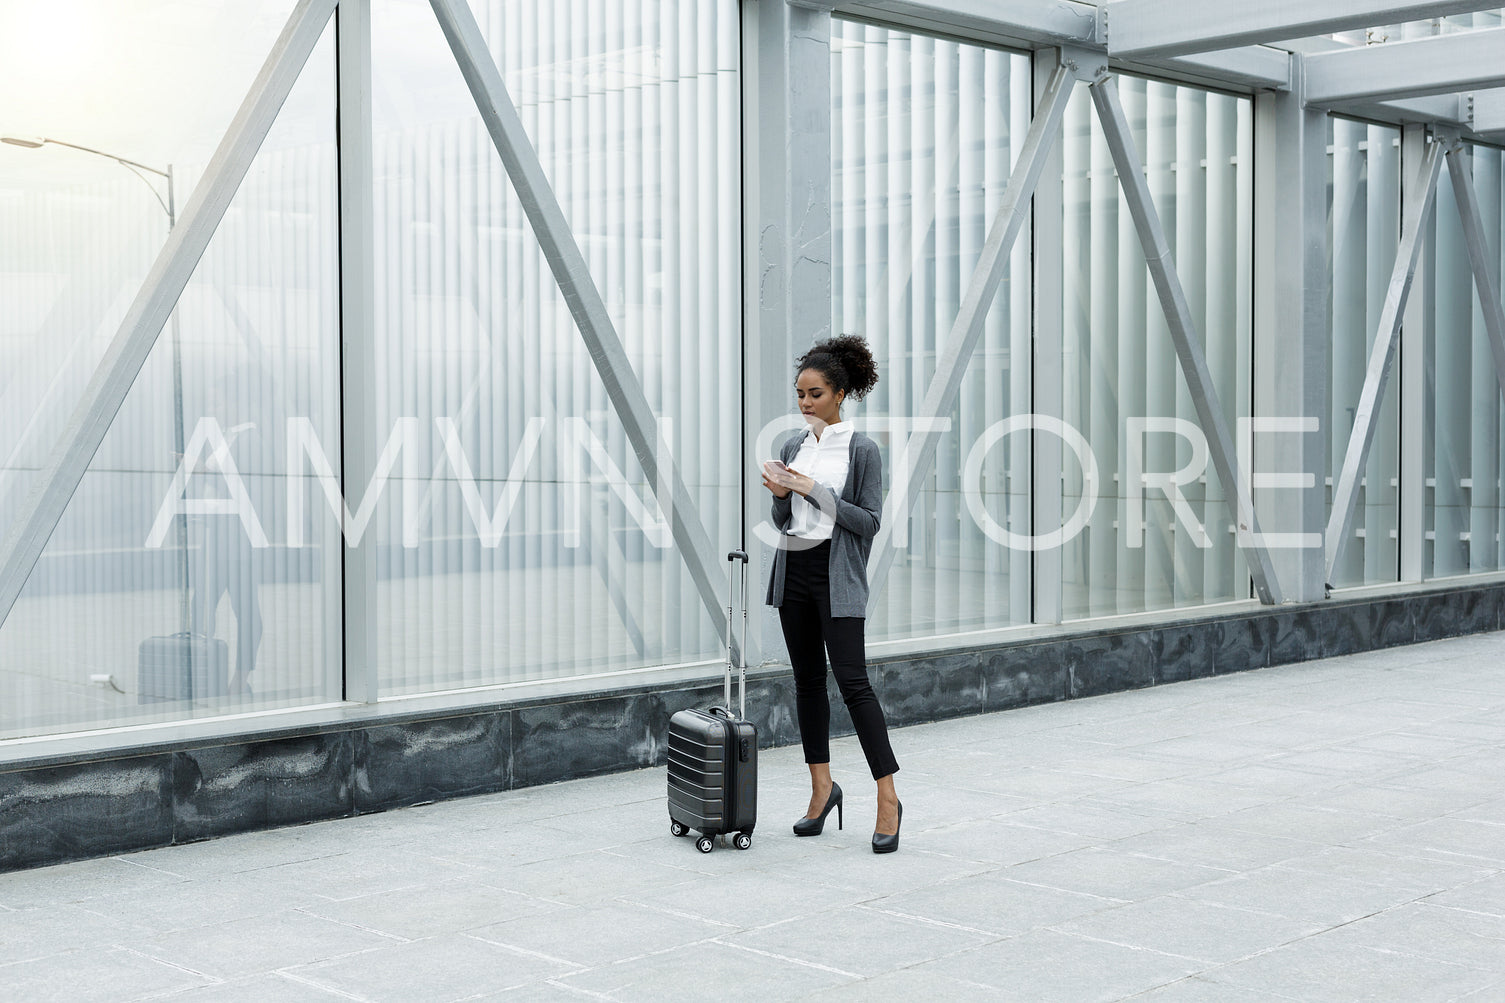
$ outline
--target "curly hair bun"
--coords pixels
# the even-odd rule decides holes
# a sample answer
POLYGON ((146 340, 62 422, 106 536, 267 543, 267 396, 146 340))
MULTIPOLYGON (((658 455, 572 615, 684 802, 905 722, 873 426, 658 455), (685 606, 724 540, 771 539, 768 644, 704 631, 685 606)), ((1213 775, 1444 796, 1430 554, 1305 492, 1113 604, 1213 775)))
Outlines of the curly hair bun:
POLYGON ((843 391, 854 400, 862 400, 873 388, 879 379, 876 361, 864 338, 858 335, 840 335, 818 343, 796 362, 796 372, 814 369, 821 372, 833 389, 843 391))

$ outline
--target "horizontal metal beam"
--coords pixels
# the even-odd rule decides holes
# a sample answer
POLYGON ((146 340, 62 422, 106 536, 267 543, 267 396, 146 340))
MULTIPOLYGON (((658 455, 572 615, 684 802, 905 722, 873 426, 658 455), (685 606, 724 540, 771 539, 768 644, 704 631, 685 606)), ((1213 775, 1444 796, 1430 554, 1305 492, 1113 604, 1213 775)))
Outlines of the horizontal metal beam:
POLYGON ((0 625, 7 619, 26 581, 126 397, 302 69, 335 10, 337 0, 304 0, 295 8, 145 280, 59 438, 58 445, 0 549, 0 625))
POLYGON ((1505 28, 1492 28, 1301 56, 1299 66, 1305 82, 1305 99, 1310 106, 1329 107, 1347 102, 1410 98, 1505 86, 1505 28))
POLYGON ((1492 133, 1505 132, 1505 89, 1493 89, 1476 92, 1468 96, 1470 127, 1477 133, 1492 133))
POLYGON ((955 34, 972 33, 998 41, 1023 43, 1029 46, 1095 45, 1097 36, 1097 9, 1094 4, 1061 0, 850 0, 836 4, 835 14, 879 21, 892 21, 955 34))
MULTIPOLYGON (((846 0, 835 5, 834 14, 927 32, 957 35, 993 43, 1031 49, 1065 46, 1104 49, 1098 28, 1098 9, 1094 4, 1062 0, 846 0)), ((1183 58, 1142 60, 1130 70, 1197 79, 1212 85, 1289 90, 1289 61, 1285 51, 1255 46, 1183 58)))
POLYGON ((1136 57, 1164 57, 1233 47, 1498 8, 1498 0, 1426 0, 1419 2, 1376 3, 1371 0, 1264 0, 1112 0, 1103 4, 1104 38, 1111 56, 1136 57))

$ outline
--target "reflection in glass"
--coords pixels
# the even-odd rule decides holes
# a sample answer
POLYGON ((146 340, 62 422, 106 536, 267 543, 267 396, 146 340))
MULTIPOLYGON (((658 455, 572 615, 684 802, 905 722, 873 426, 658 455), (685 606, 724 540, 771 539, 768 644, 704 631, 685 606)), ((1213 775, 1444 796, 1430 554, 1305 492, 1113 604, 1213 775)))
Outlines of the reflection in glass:
MULTIPOLYGON (((339 552, 317 526, 301 550, 287 547, 285 425, 294 415, 308 419, 327 443, 338 443, 337 213, 334 136, 333 31, 317 47, 152 350, 0 633, 0 737, 165 720, 339 699, 339 552), (185 502, 174 505, 174 475, 181 464, 188 470, 185 502), (176 435, 179 384, 186 443, 176 435), (174 365, 173 328, 181 334, 180 367, 174 365), (241 501, 241 514, 208 511, 241 501)), ((6 153, 0 164, 0 216, 11 239, 0 241, 0 282, 25 294, 0 306, 2 364, 0 457, 6 457, 0 525, 9 525, 128 308, 166 232, 166 216, 145 185, 108 160, 49 147, 6 153), (64 163, 53 183, 39 184, 17 157, 76 157, 107 180, 76 181, 77 163, 64 163)), ((197 182, 204 163, 192 157, 220 138, 196 133, 162 161, 173 165, 179 205, 197 182)), ((250 7, 242 29, 257 36, 263 12, 250 7)), ((225 71, 235 79, 239 40, 226 53, 225 71)), ((226 118, 246 92, 229 95, 226 118)), ((204 89, 223 99, 218 79, 204 89)))

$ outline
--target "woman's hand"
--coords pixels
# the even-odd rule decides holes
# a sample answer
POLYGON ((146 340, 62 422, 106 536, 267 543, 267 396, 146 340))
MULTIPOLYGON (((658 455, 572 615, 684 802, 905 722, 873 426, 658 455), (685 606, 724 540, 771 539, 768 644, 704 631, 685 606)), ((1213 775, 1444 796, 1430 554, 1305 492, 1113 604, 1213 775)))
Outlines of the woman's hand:
POLYGON ((768 472, 765 469, 762 475, 762 484, 777 498, 787 498, 791 492, 790 488, 782 486, 771 480, 768 472))
POLYGON ((762 470, 762 482, 777 498, 787 498, 792 491, 806 497, 815 484, 812 479, 791 468, 782 468, 766 462, 762 470))

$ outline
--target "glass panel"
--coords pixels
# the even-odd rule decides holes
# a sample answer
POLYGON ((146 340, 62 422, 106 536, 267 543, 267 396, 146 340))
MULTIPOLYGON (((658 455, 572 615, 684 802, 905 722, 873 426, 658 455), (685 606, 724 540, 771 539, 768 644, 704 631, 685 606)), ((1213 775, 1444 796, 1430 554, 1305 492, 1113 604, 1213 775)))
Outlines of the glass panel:
MULTIPOLYGON (((949 336, 1031 119, 1030 60, 1001 51, 838 20, 832 23, 833 290, 835 331, 866 336, 880 364, 881 380, 852 417, 883 448, 886 486, 893 487, 895 448, 907 421, 919 417, 941 344, 949 336)), ((869 640, 906 638, 1027 623, 1030 618, 1029 552, 1005 547, 1003 530, 1028 535, 1029 457, 1027 434, 995 439, 975 488, 994 532, 987 534, 968 510, 962 475, 971 451, 987 441, 986 432, 1012 414, 1029 412, 1030 313, 1029 231, 1022 230, 955 405, 946 416, 950 428, 940 435, 935 468, 914 503, 902 534, 908 537, 882 593, 881 612, 868 625, 869 640)))
MULTIPOLYGON (((1064 611, 1069 619, 1248 598, 1247 569, 1234 544, 1228 506, 1211 465, 1194 466, 1194 444, 1201 436, 1193 405, 1089 94, 1080 87, 1068 107, 1063 139, 1065 420, 1089 441, 1100 469, 1096 504, 1087 527, 1063 549, 1064 611), (1166 491, 1131 483, 1131 461, 1138 453, 1143 474, 1175 474, 1189 519, 1178 515, 1166 491), (1137 527, 1129 524, 1136 490, 1143 503, 1137 527)), ((1229 426, 1250 411, 1250 305, 1252 229, 1252 134, 1248 99, 1120 75, 1118 89, 1229 426)), ((1082 469, 1067 456, 1065 512, 1075 510, 1084 493, 1082 469)))
MULTIPOLYGON (((1333 487, 1345 460, 1355 416, 1398 247, 1400 223, 1400 130, 1337 118, 1329 118, 1329 163, 1330 338, 1331 413, 1325 425, 1329 433, 1328 509, 1331 513, 1333 487)), ((1367 464, 1361 478, 1350 533, 1330 582, 1336 587, 1398 581, 1399 443, 1399 382, 1396 367, 1380 406, 1367 464)))
MULTIPOLYGON (((0 634, 0 737, 256 710, 339 698, 339 537, 316 532, 300 550, 288 546, 284 428, 297 416, 327 443, 338 443, 338 293, 333 31, 330 27, 313 53, 72 499, 0 634), (186 502, 173 497, 174 473, 186 452, 186 502)), ((139 178, 122 181, 23 189, 5 205, 23 253, 8 253, 7 281, 32 292, 30 306, 7 316, 24 349, 44 338, 87 345, 54 362, 55 397, 46 399, 45 363, 10 380, 18 399, 10 413, 46 433, 7 442, 20 456, 0 522, 6 525, 56 440, 65 417, 137 291, 112 255, 123 246, 134 268, 153 255, 151 228, 165 232, 170 219, 139 178), (87 270, 100 258, 110 262, 98 280, 87 270)), ((179 192, 191 190, 205 164, 174 157, 172 175, 179 192)), ((215 145, 196 135, 185 151, 215 145)), ((70 151, 34 150, 32 156, 62 157, 70 151)))
MULTIPOLYGON (((1426 291, 1432 324, 1427 394, 1434 407, 1429 464, 1427 575, 1434 577, 1494 571, 1503 567, 1500 474, 1502 467, 1501 392, 1449 170, 1445 166, 1439 183, 1433 229, 1432 275, 1426 291)), ((1490 268, 1498 284, 1502 272, 1500 249, 1505 230, 1502 200, 1501 150, 1473 146, 1471 155, 1474 185, 1484 223, 1490 268)))
MULTIPOLYGON (((381 551, 378 594, 381 691, 393 695, 717 658, 722 643, 665 525, 644 474, 427 3, 416 0, 374 2, 378 382, 374 419, 384 435, 407 419, 415 430, 409 475, 420 481, 416 514, 388 497, 371 531, 381 551), (475 487, 464 485, 442 435, 448 420, 475 487), (403 518, 417 514, 417 546, 403 546, 403 518), (476 513, 491 523, 496 536, 481 540, 476 513), (511 480, 517 495, 499 505, 511 480)), ((740 378, 739 17, 735 0, 643 0, 542 5, 521 0, 484 0, 474 6, 510 91, 633 364, 622 380, 640 382, 678 462, 711 540, 714 568, 738 536, 739 486, 737 401, 740 378)))

